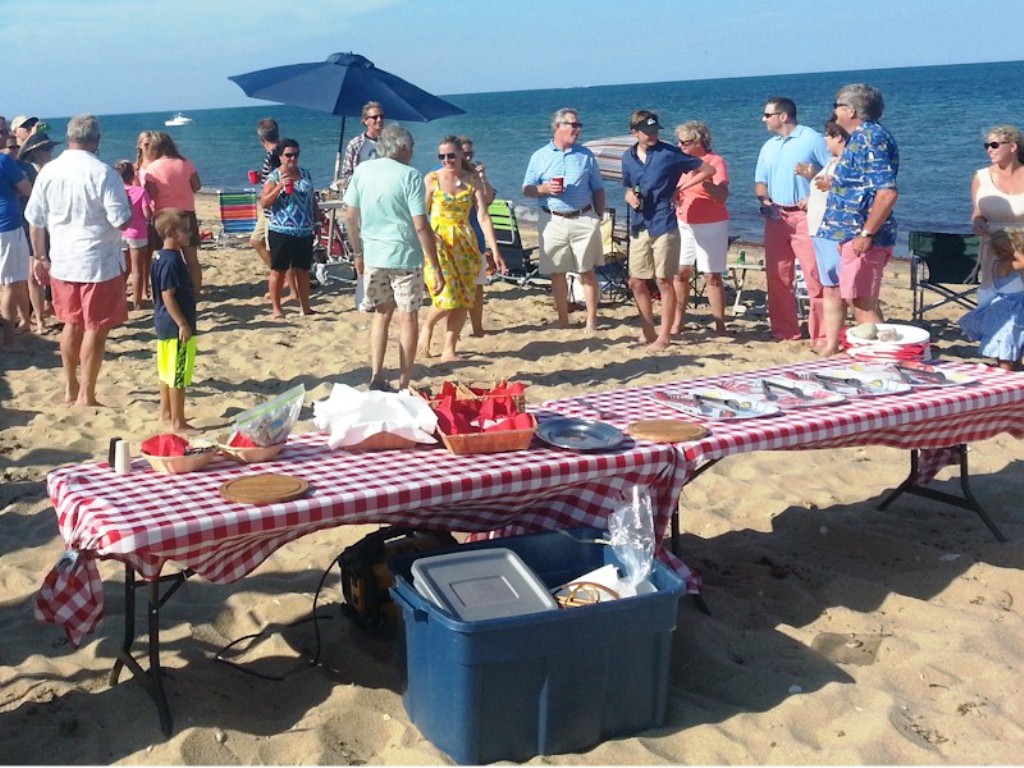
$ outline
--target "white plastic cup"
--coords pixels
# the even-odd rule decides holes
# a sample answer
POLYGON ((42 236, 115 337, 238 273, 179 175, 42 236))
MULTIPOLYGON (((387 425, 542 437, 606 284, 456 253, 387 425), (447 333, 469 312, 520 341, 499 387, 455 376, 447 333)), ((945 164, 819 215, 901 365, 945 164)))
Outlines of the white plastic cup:
POLYGON ((131 464, 130 447, 127 440, 120 439, 115 443, 114 456, 114 469, 117 474, 129 474, 131 471, 131 464))

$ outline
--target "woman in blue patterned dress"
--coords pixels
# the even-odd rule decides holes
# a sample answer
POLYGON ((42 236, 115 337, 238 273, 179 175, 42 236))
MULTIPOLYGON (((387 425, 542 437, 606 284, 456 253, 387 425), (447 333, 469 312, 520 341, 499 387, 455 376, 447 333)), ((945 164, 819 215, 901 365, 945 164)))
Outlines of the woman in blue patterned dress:
POLYGON ((260 202, 268 217, 268 240, 271 256, 271 271, 269 281, 269 290, 274 319, 282 318, 281 295, 288 270, 292 269, 297 297, 303 315, 315 314, 309 304, 310 290, 309 272, 313 258, 314 229, 318 214, 315 190, 310 174, 299 166, 300 145, 295 139, 281 139, 275 151, 282 164, 268 175, 263 188, 260 202))

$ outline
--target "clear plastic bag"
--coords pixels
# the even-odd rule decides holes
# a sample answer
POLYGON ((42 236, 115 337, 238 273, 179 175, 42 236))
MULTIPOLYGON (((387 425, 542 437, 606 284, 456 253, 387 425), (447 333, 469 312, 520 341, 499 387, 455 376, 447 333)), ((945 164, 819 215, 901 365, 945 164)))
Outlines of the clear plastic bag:
POLYGON ((252 441, 253 445, 260 447, 275 445, 285 442, 298 419, 305 396, 305 386, 300 384, 266 402, 237 415, 229 443, 237 435, 241 435, 252 441))
POLYGON ((608 524, 611 545, 622 566, 623 576, 622 581, 634 589, 651 574, 655 549, 655 537, 651 499, 646 489, 640 486, 633 486, 630 499, 616 508, 610 516, 608 524))

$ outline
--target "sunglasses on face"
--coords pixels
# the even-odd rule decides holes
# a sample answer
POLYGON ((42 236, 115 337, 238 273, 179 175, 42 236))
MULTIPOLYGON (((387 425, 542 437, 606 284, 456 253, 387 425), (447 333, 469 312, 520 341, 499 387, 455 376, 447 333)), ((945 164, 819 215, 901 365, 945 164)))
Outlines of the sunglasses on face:
POLYGON ((298 151, 294 152, 289 153, 289 152, 282 153, 282 156, 288 158, 293 158, 298 157, 300 153, 298 151))
POLYGON ((442 161, 447 160, 454 160, 458 157, 456 153, 438 153, 437 158, 442 161))
POLYGON ((764 112, 763 114, 763 118, 767 119, 773 116, 776 116, 781 114, 782 113, 774 112, 764 112))
POLYGON ((834 102, 832 106, 833 109, 837 109, 841 107, 850 108, 848 109, 853 109, 851 105, 846 103, 838 102, 834 102))
POLYGON ((569 121, 562 121, 561 124, 562 125, 571 127, 573 129, 581 130, 584 126, 583 122, 569 121))
POLYGON ((994 150, 1005 144, 1008 144, 1009 142, 992 141, 990 142, 983 143, 983 148, 990 149, 994 150))
POLYGON ((375 120, 381 120, 385 119, 383 114, 378 114, 376 115, 368 115, 366 119, 377 121, 375 120))

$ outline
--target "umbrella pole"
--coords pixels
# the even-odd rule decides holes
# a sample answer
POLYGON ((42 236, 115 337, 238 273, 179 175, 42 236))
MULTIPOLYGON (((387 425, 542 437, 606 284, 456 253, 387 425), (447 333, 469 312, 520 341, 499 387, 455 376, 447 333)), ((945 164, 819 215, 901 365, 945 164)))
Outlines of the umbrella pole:
POLYGON ((344 137, 345 125, 345 116, 342 116, 339 136, 339 140, 334 172, 334 181, 336 182, 340 179, 341 165, 343 156, 345 149, 344 137))

